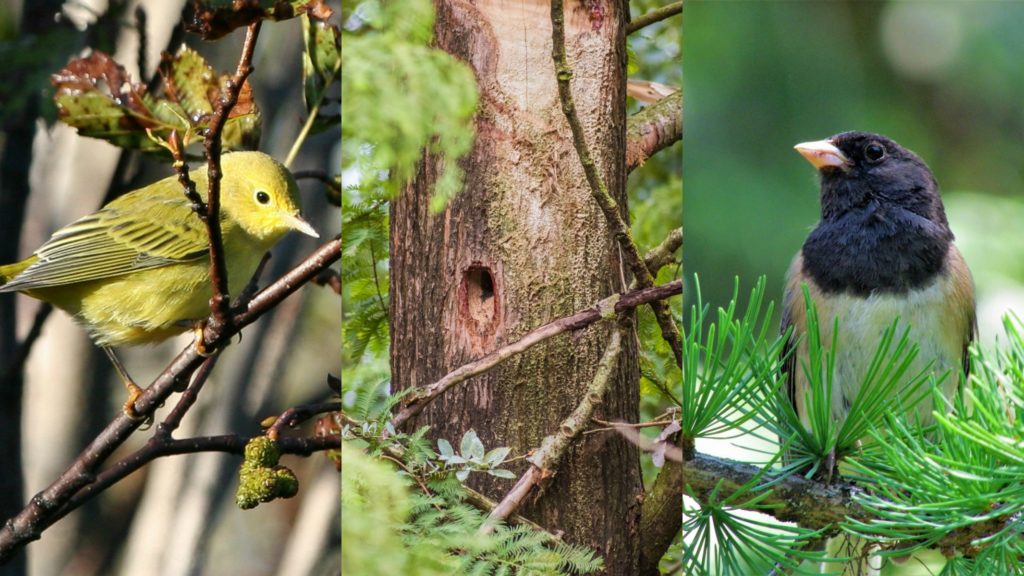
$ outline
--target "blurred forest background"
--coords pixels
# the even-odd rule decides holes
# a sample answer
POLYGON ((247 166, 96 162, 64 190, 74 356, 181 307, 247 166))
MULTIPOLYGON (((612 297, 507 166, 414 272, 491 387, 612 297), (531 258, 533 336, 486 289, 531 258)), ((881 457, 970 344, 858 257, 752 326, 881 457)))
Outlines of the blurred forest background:
POLYGON ((685 180, 690 193, 686 201, 684 263, 691 296, 693 274, 699 274, 704 299, 714 307, 728 302, 737 275, 744 295, 760 275, 768 276, 767 296, 779 302, 788 265, 819 217, 818 184, 814 169, 792 149, 795 144, 855 129, 883 133, 918 154, 930 166, 938 180, 956 241, 971 268, 977 287, 981 341, 989 346, 1000 329, 999 318, 1011 309, 1024 313, 1024 111, 1021 101, 1024 48, 1024 2, 719 2, 699 0, 687 3, 684 30, 687 54, 685 180))
MULTIPOLYGON (((320 453, 309 458, 284 457, 282 464, 293 468, 300 484, 298 496, 242 512, 234 503, 240 457, 209 453, 163 458, 133 474, 52 527, 27 548, 31 575, 183 574, 336 574, 340 568, 339 475, 334 463, 320 453)), ((162 50, 176 50, 181 40, 202 54, 218 73, 234 73, 241 51, 244 28, 214 42, 175 31, 185 0, 34 0, 30 2, 0 1, 0 114, 0 146, 8 176, 11 162, 26 161, 30 188, 20 240, 0 225, 5 254, 26 257, 58 228, 98 208, 109 187, 119 194, 173 174, 168 156, 157 159, 123 151, 106 142, 81 136, 57 120, 49 77, 88 46, 106 52, 126 68, 133 81, 147 82, 156 72, 162 50)), ((296 405, 330 398, 326 375, 340 373, 340 298, 331 289, 306 285, 229 346, 176 437, 260 433, 260 421, 296 405)), ((117 415, 126 397, 124 388, 104 355, 62 311, 50 314, 26 364, 23 435, 26 500, 54 481, 99 430, 117 415)), ((262 116, 261 150, 283 161, 308 116, 303 101, 303 37, 299 18, 265 22, 258 40, 250 83, 262 116)), ((327 201, 321 182, 300 179, 302 213, 320 233, 320 240, 290 235, 277 245, 260 285, 265 286, 339 231, 340 215, 327 201)), ((118 351, 131 374, 144 387, 193 338, 190 333, 161 344, 118 351)), ((305 140, 291 170, 338 171, 339 131, 336 125, 305 140)), ((4 295, 16 302, 19 340, 27 333, 40 303, 22 295, 4 295)), ((136 450, 154 431, 135 433, 124 448, 136 450)), ((157 414, 158 423, 174 405, 174 396, 157 414)), ((337 98, 323 110, 337 114, 337 98)))

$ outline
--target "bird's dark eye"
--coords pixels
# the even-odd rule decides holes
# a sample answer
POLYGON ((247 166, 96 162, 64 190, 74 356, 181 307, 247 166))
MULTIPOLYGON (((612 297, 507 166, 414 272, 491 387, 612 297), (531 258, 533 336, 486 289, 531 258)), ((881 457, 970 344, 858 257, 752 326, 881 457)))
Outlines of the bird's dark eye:
POLYGON ((885 157, 885 150, 883 146, 876 142, 872 142, 865 146, 864 153, 866 159, 871 162, 877 162, 881 160, 885 157))
POLYGON ((260 204, 268 204, 270 200, 270 196, 267 192, 260 190, 261 191, 256 191, 255 196, 256 201, 260 204))

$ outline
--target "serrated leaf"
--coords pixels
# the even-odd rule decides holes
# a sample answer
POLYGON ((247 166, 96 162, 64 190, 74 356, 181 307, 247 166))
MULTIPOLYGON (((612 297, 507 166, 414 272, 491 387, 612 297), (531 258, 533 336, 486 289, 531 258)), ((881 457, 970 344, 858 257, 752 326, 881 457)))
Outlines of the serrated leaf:
MULTIPOLYGON (((126 70, 105 53, 95 51, 83 58, 77 58, 49 78, 56 89, 54 99, 62 121, 78 130, 79 134, 106 140, 120 147, 150 152, 163 152, 173 132, 180 136, 186 146, 199 140, 199 135, 207 128, 228 76, 217 74, 199 54, 185 47, 172 57, 165 54, 160 66, 163 96, 153 96, 143 84, 134 82, 126 70)), ((236 106, 231 110, 222 135, 222 144, 225 150, 256 148, 260 136, 261 116, 252 96, 251 88, 247 83, 242 86, 236 106)))

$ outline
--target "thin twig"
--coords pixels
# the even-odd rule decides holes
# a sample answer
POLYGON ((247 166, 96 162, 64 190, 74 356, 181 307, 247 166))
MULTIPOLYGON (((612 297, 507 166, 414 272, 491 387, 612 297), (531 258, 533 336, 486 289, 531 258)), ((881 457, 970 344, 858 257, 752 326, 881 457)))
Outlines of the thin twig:
POLYGON ((339 58, 331 72, 330 78, 326 80, 315 100, 313 106, 309 109, 307 119, 291 148, 283 163, 285 167, 290 167, 300 148, 309 134, 315 122, 328 90, 334 82, 340 72, 341 66, 341 59, 339 58))
POLYGON ((683 0, 678 1, 644 14, 628 24, 626 30, 627 35, 635 32, 645 27, 683 12, 683 0))
POLYGON ((205 221, 209 237, 210 273, 213 295, 211 299, 212 323, 211 329, 221 329, 225 323, 230 321, 227 268, 225 262, 222 233, 220 225, 220 185, 222 174, 220 163, 222 147, 221 134, 227 122, 230 112, 236 103, 247 78, 252 71, 252 60, 262 21, 258 20, 248 26, 242 52, 235 74, 225 84, 221 98, 217 102, 215 111, 211 118, 204 141, 207 159, 208 181, 205 221))
POLYGON ((652 427, 665 426, 672 423, 674 420, 660 420, 637 423, 629 423, 607 422, 593 417, 593 421, 602 425, 600 428, 592 428, 583 433, 587 435, 612 430, 617 430, 621 428, 630 428, 639 429, 652 427))
MULTIPOLYGON (((257 436, 249 436, 229 434, 225 435, 166 440, 149 444, 96 475, 94 482, 75 494, 59 512, 54 521, 58 520, 79 507, 97 494, 149 463, 160 457, 206 452, 220 452, 244 456, 245 445, 257 436)), ((308 456, 318 452, 340 449, 340 436, 313 436, 311 437, 287 437, 276 440, 275 444, 281 454, 308 456)))
POLYGON ((286 427, 290 428, 317 415, 332 412, 336 412, 341 410, 341 406, 340 402, 323 402, 321 403, 307 404, 293 407, 280 414, 274 422, 269 428, 265 434, 270 438, 276 441, 280 435, 281 430, 286 427))
POLYGON ((219 351, 205 360, 195 372, 188 387, 184 391, 175 406, 168 415, 157 427, 154 438, 170 439, 172 434, 180 425, 181 420, 198 399, 198 395, 212 371, 220 355, 219 351))
POLYGON ((614 295, 599 302, 592 307, 551 322, 531 331, 515 342, 501 347, 477 360, 459 367, 432 384, 418 388, 409 394, 404 406, 395 416, 392 421, 393 427, 398 428, 407 421, 418 414, 432 401, 448 389, 488 370, 542 342, 566 331, 580 329, 600 320, 623 312, 658 299, 664 299, 682 292, 681 280, 675 280, 660 286, 614 295))
MULTIPOLYGON (((645 265, 618 204, 609 193, 606 184, 600 174, 587 146, 582 126, 577 115, 570 84, 572 73, 567 61, 565 46, 564 13, 562 0, 552 0, 551 13, 553 46, 552 52, 562 109, 573 134, 574 145, 577 152, 593 196, 604 215, 611 233, 620 246, 626 261, 635 277, 638 286, 646 288, 654 285, 654 279, 645 265)), ((682 344, 679 330, 674 321, 668 303, 657 300, 650 303, 664 338, 672 350, 678 367, 682 368, 682 344)))
POLYGON ((548 436, 542 441, 541 445, 528 460, 532 463, 527 471, 492 511, 487 520, 481 527, 479 533, 492 533, 496 525, 518 509, 532 489, 542 481, 551 477, 570 446, 590 420, 597 406, 601 403, 612 380, 621 350, 621 329, 616 325, 612 330, 609 341, 586 393, 572 413, 561 423, 557 432, 548 436))

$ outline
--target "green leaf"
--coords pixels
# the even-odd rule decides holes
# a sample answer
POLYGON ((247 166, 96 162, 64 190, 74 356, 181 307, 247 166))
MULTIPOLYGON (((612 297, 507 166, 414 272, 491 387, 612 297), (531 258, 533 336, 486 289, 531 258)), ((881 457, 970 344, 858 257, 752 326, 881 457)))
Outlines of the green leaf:
POLYGON ((324 115, 320 113, 320 106, 329 90, 338 79, 341 68, 341 37, 339 27, 325 18, 318 18, 314 13, 307 13, 301 18, 304 41, 303 64, 304 97, 307 113, 317 115, 310 130, 312 134, 338 125, 338 115, 324 115))
POLYGON ((488 470, 488 474, 496 477, 508 479, 516 479, 517 477, 514 473, 508 470, 504 469, 492 469, 488 470))
POLYGON ((484 457, 485 451, 484 445, 477 435, 475 431, 471 429, 464 433, 461 441, 460 450, 461 454, 464 458, 480 460, 484 457))
POLYGON ((453 448, 448 440, 442 438, 437 441, 439 452, 442 457, 446 457, 453 456, 454 452, 453 448))
POLYGON ((496 466, 502 463, 511 451, 511 447, 499 447, 488 452, 484 459, 486 463, 492 466, 496 466))
MULTIPOLYGON (((162 98, 149 94, 144 84, 134 82, 125 69, 106 54, 96 51, 83 58, 76 58, 50 78, 56 90, 54 96, 61 121, 79 130, 80 135, 107 140, 116 146, 150 152, 163 152, 172 141, 172 133, 180 137, 185 146, 201 140, 199 136, 208 126, 228 76, 217 74, 198 53, 184 46, 174 57, 167 57, 161 62, 160 71, 164 80, 162 98)), ((236 106, 230 112, 221 138, 224 149, 252 149, 258 144, 261 126, 261 117, 247 81, 242 87, 236 106)))

